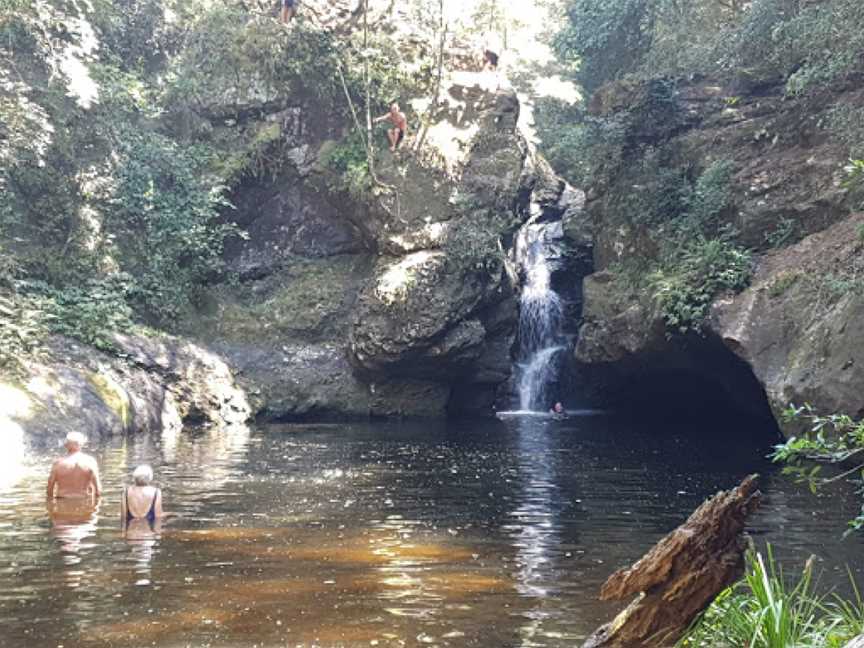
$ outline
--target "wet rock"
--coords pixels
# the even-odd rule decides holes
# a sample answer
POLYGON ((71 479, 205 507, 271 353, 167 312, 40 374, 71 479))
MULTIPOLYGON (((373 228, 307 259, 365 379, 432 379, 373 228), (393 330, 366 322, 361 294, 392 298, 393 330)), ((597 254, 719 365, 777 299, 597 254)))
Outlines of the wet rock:
POLYGON ((383 380, 379 382, 364 382, 355 376, 345 349, 335 344, 322 343, 318 344, 283 344, 275 348, 264 345, 231 345, 225 353, 235 370, 238 382, 245 390, 259 421, 291 421, 324 420, 332 421, 361 420, 378 416, 399 416, 403 415, 432 417, 444 415, 449 395, 449 386, 431 381, 409 380, 383 380))
POLYGON ((662 539, 644 556, 631 567, 619 570, 606 581, 601 589, 601 600, 619 600, 638 595, 636 599, 611 622, 601 627, 583 644, 583 648, 659 648, 674 645, 698 614, 703 611, 720 592, 738 579, 743 572, 745 544, 742 537, 747 519, 759 506, 761 495, 757 488, 756 475, 750 475, 734 490, 720 492, 697 508, 687 521, 662 539))

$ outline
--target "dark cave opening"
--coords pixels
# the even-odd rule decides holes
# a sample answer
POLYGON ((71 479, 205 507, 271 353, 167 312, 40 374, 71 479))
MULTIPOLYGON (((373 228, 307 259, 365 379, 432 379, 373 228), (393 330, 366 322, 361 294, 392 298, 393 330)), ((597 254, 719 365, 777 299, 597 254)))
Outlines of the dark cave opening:
POLYGON ((769 441, 780 439, 780 431, 764 389, 746 362, 738 357, 715 336, 692 336, 667 342, 664 348, 605 365, 574 365, 574 371, 568 378, 570 394, 584 393, 587 405, 606 408, 622 416, 655 424, 696 425, 711 429, 724 428, 769 441))

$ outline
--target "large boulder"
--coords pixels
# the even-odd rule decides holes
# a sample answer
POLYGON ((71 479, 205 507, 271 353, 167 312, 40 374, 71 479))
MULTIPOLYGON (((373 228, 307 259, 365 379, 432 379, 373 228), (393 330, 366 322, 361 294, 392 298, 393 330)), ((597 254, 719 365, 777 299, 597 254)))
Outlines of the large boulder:
POLYGON ((15 431, 32 440, 61 436, 70 431, 80 431, 93 438, 140 432, 177 432, 184 423, 226 425, 243 425, 251 413, 244 392, 236 385, 228 365, 217 355, 185 340, 164 336, 155 338, 138 335, 118 335, 114 337, 117 353, 106 354, 62 337, 51 338, 47 351, 36 360, 27 360, 20 368, 18 375, 4 377, 1 383, 0 425, 4 432, 15 431))
POLYGON ((718 300, 712 309, 710 327, 734 353, 746 361, 765 388, 771 406, 778 414, 790 404, 809 403, 823 413, 843 412, 858 417, 864 416, 864 317, 864 214, 856 214, 822 232, 809 236, 796 245, 768 254, 760 262, 750 288, 740 294, 718 300))

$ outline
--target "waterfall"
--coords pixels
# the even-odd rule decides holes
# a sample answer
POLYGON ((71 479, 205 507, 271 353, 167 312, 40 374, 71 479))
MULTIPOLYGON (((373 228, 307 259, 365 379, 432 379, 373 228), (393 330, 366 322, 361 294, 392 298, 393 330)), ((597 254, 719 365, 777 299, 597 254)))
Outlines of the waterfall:
POLYGON ((558 354, 566 348, 565 341, 561 333, 561 324, 563 316, 561 298, 551 287, 551 263, 555 257, 553 245, 561 236, 561 223, 528 223, 519 232, 514 249, 515 262, 523 278, 518 334, 517 381, 519 397, 519 409, 525 411, 546 411, 552 403, 550 389, 557 377, 558 365, 558 354))

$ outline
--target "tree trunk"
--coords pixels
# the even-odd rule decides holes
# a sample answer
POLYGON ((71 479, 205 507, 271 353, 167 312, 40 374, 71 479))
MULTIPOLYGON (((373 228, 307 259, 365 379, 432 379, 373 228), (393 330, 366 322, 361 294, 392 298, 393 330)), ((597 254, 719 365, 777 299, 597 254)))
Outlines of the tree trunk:
POLYGON ((697 508, 687 521, 662 539, 650 551, 631 567, 617 571, 602 585, 600 598, 619 600, 639 594, 637 598, 610 623, 601 627, 583 644, 583 648, 660 648, 673 645, 683 634, 699 613, 707 607, 720 592, 739 578, 743 572, 745 544, 742 535, 747 517, 758 507, 761 495, 757 488, 756 475, 750 475, 736 489, 720 492, 697 508))

